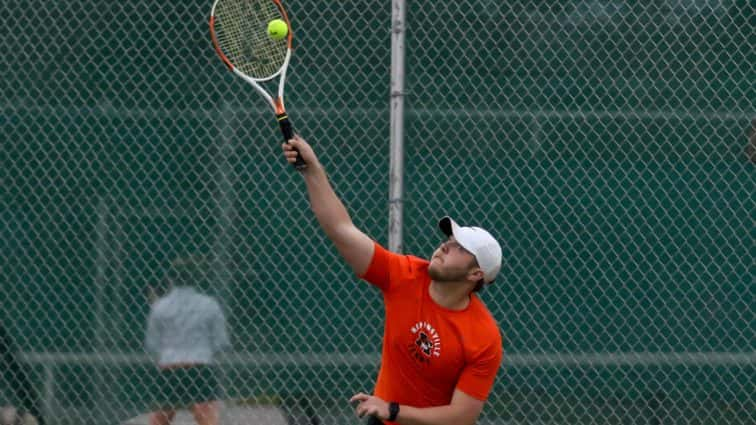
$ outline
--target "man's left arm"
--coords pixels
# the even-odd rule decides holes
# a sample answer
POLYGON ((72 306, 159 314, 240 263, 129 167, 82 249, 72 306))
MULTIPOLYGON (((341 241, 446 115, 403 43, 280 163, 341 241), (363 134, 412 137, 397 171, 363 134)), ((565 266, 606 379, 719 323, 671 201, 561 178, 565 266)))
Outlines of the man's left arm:
MULTIPOLYGON (((394 422, 401 425, 473 425, 482 411, 485 401, 477 399, 456 388, 450 404, 441 406, 421 408, 404 405, 400 405, 398 414, 394 422)), ((351 402, 360 401, 355 411, 359 417, 374 416, 382 420, 388 420, 390 415, 389 408, 389 402, 374 396, 361 393, 352 397, 351 402)))

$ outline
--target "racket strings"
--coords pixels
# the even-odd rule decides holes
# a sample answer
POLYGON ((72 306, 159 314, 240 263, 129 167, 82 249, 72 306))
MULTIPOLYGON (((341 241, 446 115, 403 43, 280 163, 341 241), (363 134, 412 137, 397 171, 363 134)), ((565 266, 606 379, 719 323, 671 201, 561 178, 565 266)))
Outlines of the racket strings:
POLYGON ((284 64, 287 48, 287 39, 274 40, 267 35, 267 24, 274 19, 282 19, 281 12, 272 0, 230 0, 218 2, 215 9, 215 30, 219 46, 231 63, 242 72, 255 79, 268 79, 275 75, 284 64))

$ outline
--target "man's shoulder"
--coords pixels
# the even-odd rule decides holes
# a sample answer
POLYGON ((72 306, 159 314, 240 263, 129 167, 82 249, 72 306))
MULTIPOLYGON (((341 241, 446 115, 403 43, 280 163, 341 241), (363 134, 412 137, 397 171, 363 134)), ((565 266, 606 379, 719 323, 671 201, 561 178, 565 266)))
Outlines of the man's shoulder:
POLYGON ((471 328, 476 330, 476 332, 487 334, 490 336, 496 336, 501 337, 501 333, 499 324, 483 301, 475 294, 472 294, 472 305, 469 311, 470 313, 469 321, 474 324, 471 328))
POLYGON ((170 299, 168 295, 166 295, 154 301, 151 307, 151 311, 156 313, 161 311, 165 309, 168 304, 170 304, 170 299))
POLYGON ((216 299, 216 298, 198 291, 192 288, 173 292, 155 303, 155 309, 172 308, 173 305, 193 306, 207 308, 220 308, 220 305, 216 299))
POLYGON ((429 264, 428 260, 409 254, 392 253, 394 260, 394 267, 396 271, 402 274, 416 274, 426 272, 429 264))
POLYGON ((382 256, 386 265, 390 269, 393 279, 402 275, 411 275, 424 272, 424 270, 427 274, 428 260, 409 254, 398 253, 387 249, 379 245, 380 248, 375 250, 374 255, 382 256))
POLYGON ((197 292, 193 294, 193 299, 196 304, 204 306, 207 308, 220 308, 220 304, 215 297, 201 293, 197 292))
POLYGON ((428 272, 429 261, 417 256, 390 251, 376 243, 376 247, 372 261, 368 270, 362 278, 380 287, 383 291, 392 292, 407 287, 407 283, 429 279, 428 272))
POLYGON ((392 273, 392 279, 399 280, 405 283, 410 283, 410 286, 419 285, 426 285, 430 284, 430 278, 428 271, 429 262, 422 258, 411 255, 401 255, 401 259, 395 267, 392 273))
POLYGON ((427 273, 427 270, 429 265, 429 261, 423 258, 418 257, 413 255, 407 255, 406 257, 408 261, 411 265, 414 270, 427 273))

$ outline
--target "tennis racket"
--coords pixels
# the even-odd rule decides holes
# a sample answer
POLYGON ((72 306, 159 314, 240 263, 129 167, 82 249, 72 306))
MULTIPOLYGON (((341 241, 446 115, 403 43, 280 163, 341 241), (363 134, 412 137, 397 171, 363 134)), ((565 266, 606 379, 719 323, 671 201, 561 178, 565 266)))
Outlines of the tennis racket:
MULTIPOLYGON (((211 38, 215 49, 221 60, 230 70, 253 86, 271 106, 279 123, 285 142, 293 138, 293 130, 284 105, 284 89, 287 69, 290 61, 293 36, 288 16, 280 0, 215 0, 212 8, 209 22, 211 38), (267 34, 268 23, 275 19, 282 19, 290 29, 285 37, 277 41, 267 34), (278 76, 278 90, 275 99, 261 84, 273 80, 278 76)), ((298 154, 294 167, 298 170, 304 169, 307 165, 298 154)))

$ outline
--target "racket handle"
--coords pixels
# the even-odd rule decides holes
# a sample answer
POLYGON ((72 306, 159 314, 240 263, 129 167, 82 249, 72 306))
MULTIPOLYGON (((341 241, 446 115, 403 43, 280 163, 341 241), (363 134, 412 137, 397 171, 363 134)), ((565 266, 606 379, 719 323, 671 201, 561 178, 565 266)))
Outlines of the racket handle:
MULTIPOLYGON (((284 138, 284 141, 287 142, 292 139, 294 135, 292 127, 290 122, 286 113, 276 115, 284 138)), ((295 169, 299 170, 303 170, 307 165, 297 150, 297 157, 293 165, 295 169)))

